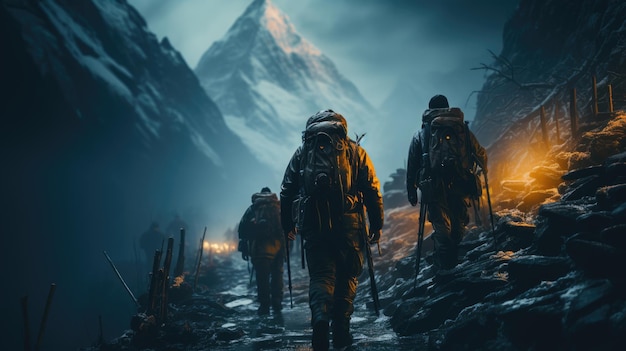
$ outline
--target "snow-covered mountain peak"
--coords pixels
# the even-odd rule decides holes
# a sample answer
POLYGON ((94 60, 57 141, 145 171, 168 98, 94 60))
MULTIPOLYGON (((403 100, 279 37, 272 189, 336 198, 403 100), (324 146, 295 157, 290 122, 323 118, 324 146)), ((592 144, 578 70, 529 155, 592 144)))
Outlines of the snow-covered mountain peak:
POLYGON ((257 0, 251 3, 241 16, 237 19, 222 39, 216 42, 203 54, 195 71, 207 94, 214 99, 223 113, 228 126, 240 137, 257 158, 275 169, 279 180, 292 153, 301 142, 301 132, 308 117, 321 109, 332 108, 346 117, 351 131, 360 133, 376 130, 372 123, 378 123, 373 108, 363 97, 353 83, 341 74, 333 62, 311 43, 299 35, 287 16, 270 1, 257 0))
POLYGON ((285 15, 276 7, 270 2, 266 0, 262 17, 260 18, 262 27, 264 27, 273 37, 278 45, 283 49, 285 53, 294 53, 302 55, 320 56, 321 52, 317 48, 297 34, 294 27, 287 16, 285 15))
MULTIPOLYGON (((245 28, 249 26, 254 27, 259 31, 257 35, 265 35, 269 34, 269 38, 287 54, 294 53, 304 55, 318 56, 322 55, 321 51, 298 34, 294 26, 286 15, 269 0, 258 0, 251 3, 245 11, 231 27, 228 33, 236 33, 247 30, 245 28)), ((229 34, 222 40, 229 40, 229 34)))

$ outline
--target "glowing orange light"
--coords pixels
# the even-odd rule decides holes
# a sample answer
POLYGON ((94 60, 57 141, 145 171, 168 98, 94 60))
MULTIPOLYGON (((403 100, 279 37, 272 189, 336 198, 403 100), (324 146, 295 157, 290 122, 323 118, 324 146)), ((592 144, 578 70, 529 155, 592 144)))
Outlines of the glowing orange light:
POLYGON ((236 250, 236 246, 235 243, 231 242, 212 242, 204 241, 203 246, 204 249, 207 250, 213 254, 227 254, 232 252, 236 250))

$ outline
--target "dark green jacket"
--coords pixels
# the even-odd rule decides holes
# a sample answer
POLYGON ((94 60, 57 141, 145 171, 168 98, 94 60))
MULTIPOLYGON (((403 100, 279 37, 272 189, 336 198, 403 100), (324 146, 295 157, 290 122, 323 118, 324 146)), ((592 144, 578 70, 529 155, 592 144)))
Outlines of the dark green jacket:
MULTIPOLYGON (((377 231, 382 229, 384 219, 383 204, 382 197, 380 191, 380 184, 373 165, 365 150, 353 141, 350 141, 352 147, 351 149, 356 151, 350 154, 350 163, 355 169, 355 181, 352 185, 353 189, 344 189, 345 194, 362 194, 363 201, 367 211, 371 231, 377 231)), ((301 145, 293 155, 286 169, 282 183, 280 196, 281 204, 281 219, 283 231, 287 233, 295 230, 295 224, 292 215, 292 204, 299 196, 302 185, 302 180, 300 174, 301 160, 303 149, 301 145)), ((345 228, 358 228, 365 224, 361 223, 362 217, 356 209, 353 213, 345 213, 343 217, 343 223, 340 225, 345 228)))

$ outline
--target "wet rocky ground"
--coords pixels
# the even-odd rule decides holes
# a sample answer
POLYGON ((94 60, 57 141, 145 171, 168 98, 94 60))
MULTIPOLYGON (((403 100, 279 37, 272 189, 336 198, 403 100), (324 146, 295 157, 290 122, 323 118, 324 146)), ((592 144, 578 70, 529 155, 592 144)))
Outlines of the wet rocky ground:
MULTIPOLYGON (((294 254, 292 270, 292 289, 293 307, 291 307, 286 270, 285 282, 284 310, 280 313, 273 312, 267 316, 257 316, 256 288, 254 280, 250 281, 248 268, 237 252, 214 257, 207 275, 203 280, 210 284, 201 284, 198 292, 192 295, 186 283, 170 290, 172 302, 169 307, 168 323, 152 332, 128 330, 121 336, 83 350, 311 350, 311 337, 310 314, 308 306, 308 274, 300 265, 299 257, 294 254)), ((359 286, 360 292, 352 321, 355 350, 414 350, 419 338, 408 336, 400 336, 391 329, 388 316, 376 316, 369 301, 369 284, 365 276, 364 285, 359 286)))
MULTIPOLYGON (((552 148, 544 163, 534 168, 527 179, 503 181, 503 190, 494 196, 493 228, 485 204, 474 218, 462 243, 458 266, 452 270, 435 272, 432 265, 432 241, 426 236, 419 276, 415 277, 415 251, 419 208, 402 204, 402 187, 386 184, 386 223, 381 244, 382 255, 373 254, 382 310, 380 317, 373 315, 368 275, 365 271, 361 279, 352 322, 355 350, 621 350, 626 340, 626 182, 626 117, 622 115, 606 125, 586 132, 576 144, 552 148)), ((207 268, 201 289, 194 294, 182 287, 169 307, 169 322, 148 338, 130 329, 122 336, 87 350, 309 350, 311 329, 307 298, 307 272, 300 267, 299 250, 292 253, 293 309, 289 308, 289 294, 285 293, 285 308, 280 315, 257 316, 254 288, 249 286, 247 266, 237 254, 216 257, 212 266, 207 268)), ((399 182, 403 176, 400 171, 394 181, 399 182)))
MULTIPOLYGON (((428 255, 416 283, 413 278, 415 261, 408 256, 397 261, 390 274, 381 277, 381 284, 388 297, 384 313, 390 317, 390 324, 399 335, 422 335, 430 350, 622 350, 626 337, 626 277, 624 273, 626 248, 626 116, 618 114, 605 123, 589 126, 579 139, 551 148, 543 163, 534 167, 524 180, 503 181, 504 190, 496 196, 495 229, 470 228, 461 245, 461 263, 453 270, 433 274, 428 255)), ((402 210, 391 210, 391 215, 402 210)))

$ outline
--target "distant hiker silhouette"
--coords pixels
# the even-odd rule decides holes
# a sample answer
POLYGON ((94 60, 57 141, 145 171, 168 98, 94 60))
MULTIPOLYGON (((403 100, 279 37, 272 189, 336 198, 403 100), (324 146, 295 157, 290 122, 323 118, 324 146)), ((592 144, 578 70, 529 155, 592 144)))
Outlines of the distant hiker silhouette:
POLYGON ((144 253, 144 266, 147 272, 152 271, 152 264, 154 259, 154 255, 156 250, 161 250, 165 240, 166 236, 161 230, 157 222, 153 221, 150 225, 148 229, 142 233, 140 237, 139 242, 141 248, 144 253))

